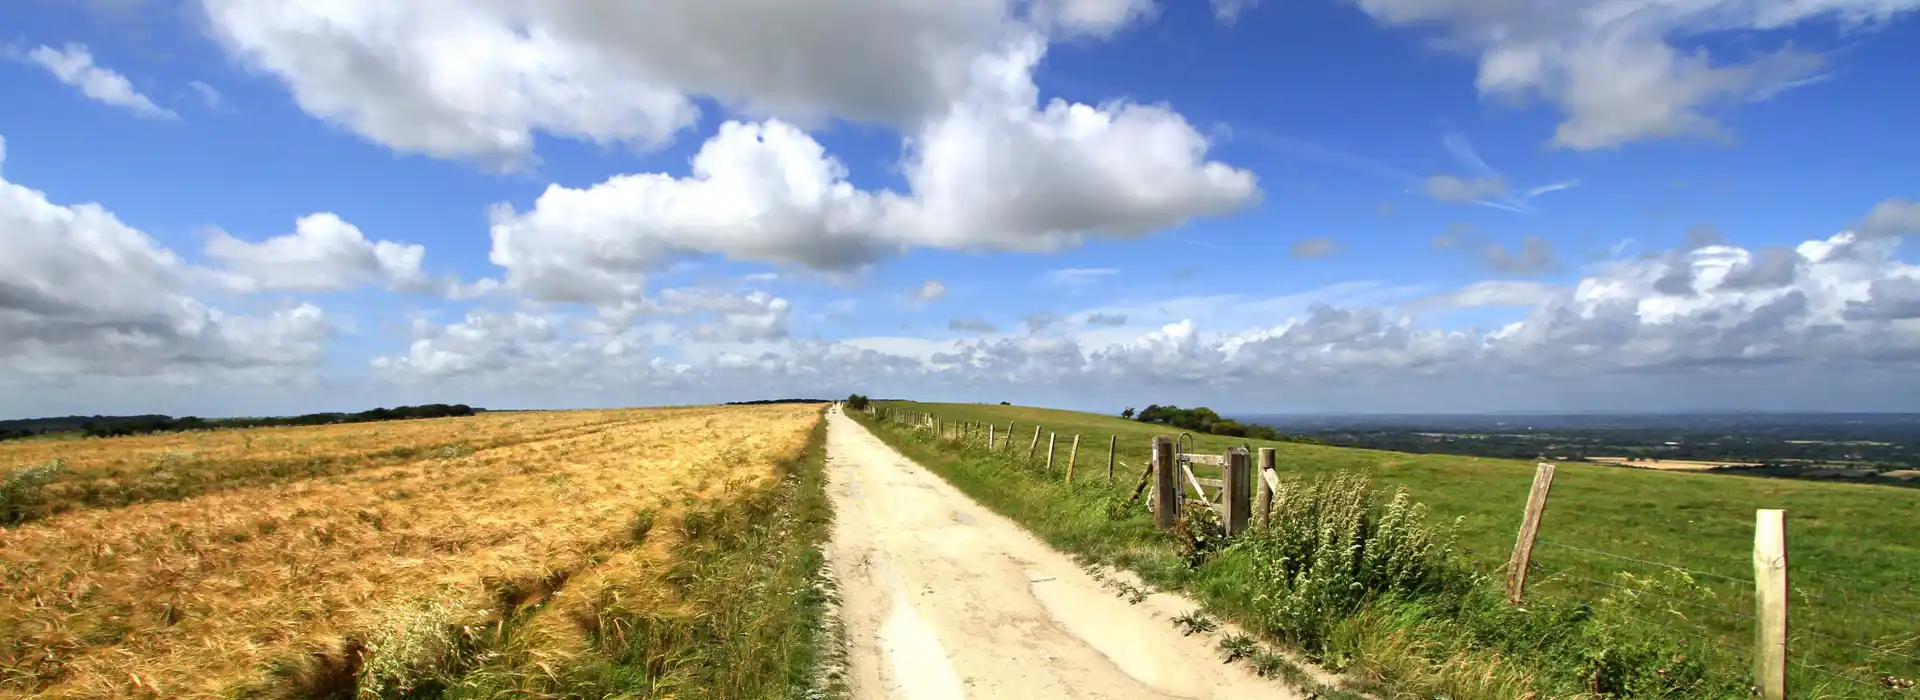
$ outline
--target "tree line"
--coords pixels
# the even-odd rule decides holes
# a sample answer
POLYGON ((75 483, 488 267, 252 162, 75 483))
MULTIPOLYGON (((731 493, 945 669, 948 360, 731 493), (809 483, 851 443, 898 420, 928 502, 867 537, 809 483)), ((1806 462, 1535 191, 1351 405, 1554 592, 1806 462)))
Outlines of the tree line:
POLYGON ((414 406, 384 407, 353 413, 327 412, 285 417, 254 417, 209 419, 191 416, 177 418, 165 415, 118 416, 72 416, 61 418, 10 421, 0 424, 0 440, 24 438, 46 433, 76 431, 90 437, 105 437, 224 428, 283 426, 299 426, 465 416, 472 416, 479 411, 464 404, 436 404, 414 406))
POLYGON ((1129 407, 1121 412, 1120 417, 1142 422, 1160 424, 1200 433, 1272 441, 1313 443, 1320 444, 1320 440, 1285 434, 1265 425, 1248 425, 1223 417, 1207 406, 1183 409, 1176 406, 1152 404, 1136 413, 1134 408, 1129 407))

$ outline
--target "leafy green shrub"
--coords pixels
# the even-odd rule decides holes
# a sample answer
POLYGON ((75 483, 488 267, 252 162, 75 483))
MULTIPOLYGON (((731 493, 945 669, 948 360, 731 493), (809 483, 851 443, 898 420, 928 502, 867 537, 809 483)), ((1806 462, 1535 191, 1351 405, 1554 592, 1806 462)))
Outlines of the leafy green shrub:
POLYGON ((15 469, 0 479, 0 525, 15 525, 40 516, 44 500, 44 487, 55 479, 63 466, 59 459, 47 463, 15 469))
POLYGON ((1294 477, 1282 482, 1274 495, 1271 519, 1278 526, 1260 529, 1236 542, 1232 547, 1251 561, 1254 575, 1249 578, 1259 588, 1253 603, 1269 630, 1311 649, 1318 648, 1336 624, 1383 595, 1414 595, 1439 590, 1451 583, 1466 583, 1470 575, 1450 561, 1453 528, 1427 523, 1427 509, 1399 489, 1383 501, 1364 476, 1341 472, 1307 482, 1294 477))

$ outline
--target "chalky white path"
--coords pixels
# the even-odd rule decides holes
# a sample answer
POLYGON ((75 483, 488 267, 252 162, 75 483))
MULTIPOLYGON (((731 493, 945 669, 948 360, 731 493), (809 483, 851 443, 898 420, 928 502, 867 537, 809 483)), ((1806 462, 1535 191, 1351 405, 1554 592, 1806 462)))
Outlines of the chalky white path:
POLYGON ((849 644, 848 674, 856 700, 930 700, 1008 698, 1300 698, 1301 694, 1245 671, 1243 662, 1224 666, 1210 636, 1182 637, 1169 620, 1195 607, 1177 596, 1158 594, 1132 605, 1098 583, 1071 560, 1010 521, 987 510, 891 448, 835 409, 828 415, 828 485, 837 510, 829 557, 841 585, 841 614, 849 644))

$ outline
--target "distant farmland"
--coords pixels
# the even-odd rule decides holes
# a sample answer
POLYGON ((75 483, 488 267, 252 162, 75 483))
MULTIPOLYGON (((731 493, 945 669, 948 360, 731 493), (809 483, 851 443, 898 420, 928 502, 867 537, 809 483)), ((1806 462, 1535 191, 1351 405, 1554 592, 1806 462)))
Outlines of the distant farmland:
POLYGON ((763 600, 699 582, 755 578, 791 589, 804 586, 817 528, 802 510, 816 503, 794 491, 803 460, 818 460, 819 406, 770 405, 646 410, 512 413, 394 423, 207 431, 121 438, 0 443, 0 471, 15 526, 0 529, 0 695, 212 697, 390 697, 637 693, 673 694, 678 684, 720 689, 787 680, 785 670, 764 668, 759 653, 785 665, 807 632, 786 593, 763 600), (724 669, 683 648, 701 639, 738 639, 760 651, 721 656, 724 669), (644 665, 630 649, 647 646, 644 665))

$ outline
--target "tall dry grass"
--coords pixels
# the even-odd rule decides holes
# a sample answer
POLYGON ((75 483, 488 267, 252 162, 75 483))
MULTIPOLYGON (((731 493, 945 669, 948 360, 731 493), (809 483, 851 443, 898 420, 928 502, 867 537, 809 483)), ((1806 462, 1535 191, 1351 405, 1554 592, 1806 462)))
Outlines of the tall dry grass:
MULTIPOLYGON (((574 578, 637 551, 638 519, 672 519, 699 499, 721 496, 727 483, 750 485, 775 478, 775 465, 799 452, 817 419, 818 407, 777 405, 594 413, 518 414, 498 426, 518 437, 509 440, 469 427, 485 423, 431 420, 454 437, 409 426, 377 437, 469 449, 272 485, 218 489, 180 500, 74 510, 0 533, 0 693, 54 697, 220 697, 239 692, 268 696, 313 696, 352 687, 398 696, 457 673, 522 610, 544 603, 574 578)), ((264 430, 297 445, 304 429, 329 450, 380 454, 366 426, 264 430)), ((77 449, 57 455, 64 463, 111 468, 113 459, 87 453, 89 449, 115 449, 114 440, 70 442, 77 449)), ((218 439, 232 442, 253 431, 220 431, 218 439)), ((194 438, 156 435, 154 442, 194 438)))

